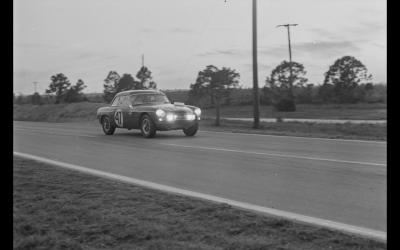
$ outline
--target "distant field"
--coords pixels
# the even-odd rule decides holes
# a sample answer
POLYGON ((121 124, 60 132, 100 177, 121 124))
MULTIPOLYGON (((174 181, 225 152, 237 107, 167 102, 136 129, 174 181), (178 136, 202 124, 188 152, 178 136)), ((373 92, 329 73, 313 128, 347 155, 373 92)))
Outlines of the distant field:
MULTIPOLYGON (((223 120, 220 127, 214 127, 215 110, 203 110, 203 119, 200 124, 202 130, 211 130, 263 134, 315 137, 356 139, 375 140, 386 140, 387 136, 387 128, 386 124, 323 124, 294 122, 272 123, 267 123, 261 122, 261 129, 252 129, 252 123, 243 121, 231 121, 223 120)), ((298 105, 298 111, 290 113, 275 112, 268 106, 262 106, 261 110, 265 117, 275 118, 280 116, 285 118, 314 118, 337 119, 386 119, 386 105, 378 104, 365 104, 361 105, 325 105, 321 106, 303 105, 298 105)), ((36 106, 32 105, 14 105, 13 120, 28 121, 67 122, 94 121, 96 118, 96 109, 106 104, 85 102, 85 103, 60 104, 58 105, 52 104, 36 106)), ((252 111, 252 106, 234 106, 232 107, 222 107, 222 117, 251 117, 252 111)))
POLYGON ((107 105, 103 103, 80 102, 82 103, 60 104, 54 104, 34 105, 28 104, 22 105, 18 105, 14 104, 13 111, 13 116, 14 120, 29 121, 41 121, 54 122, 77 121, 91 121, 96 119, 96 112, 98 108, 107 105))
MULTIPOLYGON (((263 118, 275 118, 279 117, 288 118, 323 119, 344 119, 367 120, 373 120, 386 119, 387 115, 386 104, 354 104, 350 105, 297 105, 297 111, 293 112, 275 112, 271 106, 260 106, 260 116, 263 118)), ((14 104, 14 120, 42 121, 59 122, 67 121, 94 120, 96 115, 96 111, 99 107, 107 105, 103 103, 81 102, 83 103, 60 104, 32 105, 28 104, 24 105, 18 105, 14 104)), ((221 111, 222 117, 244 117, 248 118, 253 116, 253 107, 249 105, 245 106, 222 106, 221 111)), ((215 109, 203 109, 203 117, 210 118, 215 118, 215 109)))
MULTIPOLYGON (((297 110, 294 112, 279 112, 274 110, 272 106, 260 106, 260 117, 265 118, 278 118, 276 117, 288 118, 323 119, 343 119, 366 120, 374 120, 387 119, 387 108, 386 104, 366 104, 346 104, 313 105, 305 104, 297 105, 297 110)), ((253 106, 249 105, 244 106, 223 106, 221 109, 221 117, 253 117, 253 106)), ((215 108, 203 110, 203 114, 207 117, 215 117, 215 108)))
POLYGON ((218 204, 196 199, 162 192, 101 178, 32 161, 14 157, 13 170, 13 241, 14 249, 176 249, 303 249, 311 250, 322 249, 387 249, 387 244, 364 238, 339 232, 240 210, 225 204, 218 204))

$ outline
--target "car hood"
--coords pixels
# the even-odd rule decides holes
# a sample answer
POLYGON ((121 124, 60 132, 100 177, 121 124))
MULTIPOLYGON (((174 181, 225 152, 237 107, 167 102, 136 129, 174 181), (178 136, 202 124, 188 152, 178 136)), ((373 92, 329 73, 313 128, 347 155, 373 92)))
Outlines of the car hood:
MULTIPOLYGON (((192 109, 184 105, 166 104, 160 104, 156 105, 150 105, 146 107, 151 108, 155 110, 160 109, 161 109, 167 112, 183 112, 181 111, 192 113, 193 111, 192 109)), ((144 107, 143 105, 142 107, 144 107)))

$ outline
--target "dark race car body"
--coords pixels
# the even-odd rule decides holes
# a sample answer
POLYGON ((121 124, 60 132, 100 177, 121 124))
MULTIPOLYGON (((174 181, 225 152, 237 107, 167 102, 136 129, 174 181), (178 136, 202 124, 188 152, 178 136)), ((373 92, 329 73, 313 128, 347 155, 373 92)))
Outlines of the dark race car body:
POLYGON ((102 107, 97 110, 97 117, 102 125, 103 131, 107 134, 114 134, 115 128, 140 129, 144 137, 153 137, 156 130, 175 130, 182 129, 185 134, 192 137, 198 130, 198 123, 200 119, 201 111, 199 108, 181 103, 172 104, 168 99, 164 93, 156 90, 132 90, 118 93, 114 98, 110 106, 102 107))

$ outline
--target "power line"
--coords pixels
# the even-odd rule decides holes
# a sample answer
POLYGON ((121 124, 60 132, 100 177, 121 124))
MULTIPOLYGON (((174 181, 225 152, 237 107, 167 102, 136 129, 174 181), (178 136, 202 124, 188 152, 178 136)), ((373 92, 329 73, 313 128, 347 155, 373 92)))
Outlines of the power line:
POLYGON ((281 25, 277 25, 276 27, 282 27, 282 26, 287 28, 288 36, 289 52, 289 58, 290 62, 292 61, 291 50, 290 32, 290 26, 296 26, 299 24, 285 24, 281 25))
POLYGON ((294 97, 293 94, 293 84, 292 67, 292 57, 291 48, 290 31, 290 26, 296 26, 299 24, 281 24, 283 25, 278 25, 275 27, 286 27, 287 29, 288 35, 288 39, 289 57, 289 63, 290 77, 289 82, 290 94, 292 98, 294 97))

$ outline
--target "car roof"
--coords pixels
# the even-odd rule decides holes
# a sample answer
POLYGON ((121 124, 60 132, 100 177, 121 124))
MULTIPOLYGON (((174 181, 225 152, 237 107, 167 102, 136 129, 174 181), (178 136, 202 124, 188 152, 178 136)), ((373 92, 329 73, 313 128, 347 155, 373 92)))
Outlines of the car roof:
POLYGON ((117 96, 132 94, 156 94, 154 93, 160 94, 164 94, 161 91, 157 90, 127 90, 129 91, 124 91, 117 93, 116 97, 117 96))

